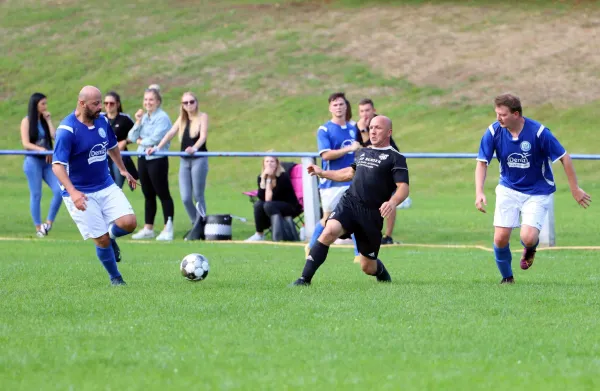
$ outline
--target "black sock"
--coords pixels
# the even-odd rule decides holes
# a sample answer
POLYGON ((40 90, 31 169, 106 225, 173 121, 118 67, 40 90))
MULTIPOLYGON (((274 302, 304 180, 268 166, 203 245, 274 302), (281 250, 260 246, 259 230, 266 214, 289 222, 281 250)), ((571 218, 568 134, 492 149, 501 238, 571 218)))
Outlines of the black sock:
POLYGON ((375 276, 377 280, 381 282, 386 281, 391 282, 391 277, 388 272, 381 260, 377 259, 377 270, 375 276))
POLYGON ((306 282, 310 282, 319 267, 324 263, 328 253, 329 247, 323 244, 317 240, 315 244, 311 248, 309 255, 306 260, 306 264, 302 273, 302 276, 306 282))

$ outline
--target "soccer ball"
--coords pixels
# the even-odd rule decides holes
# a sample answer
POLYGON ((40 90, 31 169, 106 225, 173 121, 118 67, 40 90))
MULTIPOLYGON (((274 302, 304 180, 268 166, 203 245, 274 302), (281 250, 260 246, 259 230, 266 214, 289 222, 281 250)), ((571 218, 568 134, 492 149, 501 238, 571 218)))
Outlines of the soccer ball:
POLYGON ((200 281, 206 278, 209 272, 210 267, 207 258, 201 254, 193 253, 185 256, 180 265, 180 269, 182 274, 187 280, 192 281, 200 281))

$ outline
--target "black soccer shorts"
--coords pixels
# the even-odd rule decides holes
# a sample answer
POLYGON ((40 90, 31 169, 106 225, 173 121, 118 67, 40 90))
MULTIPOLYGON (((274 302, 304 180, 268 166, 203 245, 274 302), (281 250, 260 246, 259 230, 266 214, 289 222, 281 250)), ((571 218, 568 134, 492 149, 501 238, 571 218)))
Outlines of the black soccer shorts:
POLYGON ((340 222, 345 232, 341 239, 350 238, 351 233, 355 235, 358 252, 364 256, 373 260, 377 259, 381 243, 382 236, 381 232, 384 220, 381 216, 379 210, 367 208, 357 202, 352 202, 345 194, 327 220, 336 220, 340 222))

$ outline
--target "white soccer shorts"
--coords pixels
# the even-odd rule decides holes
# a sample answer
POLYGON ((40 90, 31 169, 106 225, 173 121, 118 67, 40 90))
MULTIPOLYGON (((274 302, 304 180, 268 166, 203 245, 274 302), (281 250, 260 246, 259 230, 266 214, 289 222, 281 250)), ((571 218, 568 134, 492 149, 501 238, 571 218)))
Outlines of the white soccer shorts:
POLYGON ((324 213, 328 213, 333 212, 335 208, 339 202, 342 196, 349 187, 350 186, 338 186, 324 189, 320 189, 321 204, 324 213))
POLYGON ((550 204, 551 195, 529 195, 513 190, 499 184, 496 188, 496 201, 494 219, 493 225, 498 227, 515 228, 520 227, 519 219, 521 216, 521 223, 541 230, 550 204))
POLYGON ((122 190, 114 184, 100 191, 86 194, 87 198, 86 203, 87 207, 85 211, 77 209, 70 197, 63 197, 64 202, 72 218, 76 224, 84 240, 91 238, 97 238, 107 233, 109 224, 110 224, 122 216, 134 213, 133 209, 122 190))

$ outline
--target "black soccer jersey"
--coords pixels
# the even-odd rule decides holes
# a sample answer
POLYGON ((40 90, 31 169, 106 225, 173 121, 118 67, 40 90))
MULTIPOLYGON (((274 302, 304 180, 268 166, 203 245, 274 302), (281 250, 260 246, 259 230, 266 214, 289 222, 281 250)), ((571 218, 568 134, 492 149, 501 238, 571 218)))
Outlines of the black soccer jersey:
POLYGON ((374 208, 378 209, 384 202, 388 201, 397 187, 396 183, 409 183, 409 177, 406 158, 396 150, 390 146, 383 148, 378 148, 372 147, 359 149, 355 155, 355 162, 351 165, 355 170, 355 175, 348 192, 352 198, 369 208, 374 208))

